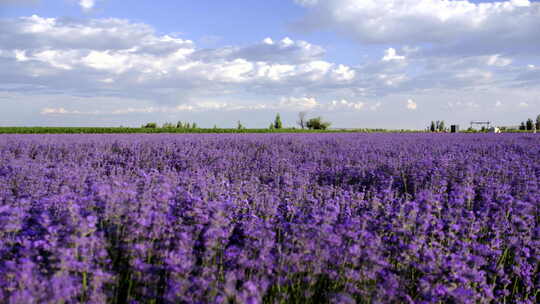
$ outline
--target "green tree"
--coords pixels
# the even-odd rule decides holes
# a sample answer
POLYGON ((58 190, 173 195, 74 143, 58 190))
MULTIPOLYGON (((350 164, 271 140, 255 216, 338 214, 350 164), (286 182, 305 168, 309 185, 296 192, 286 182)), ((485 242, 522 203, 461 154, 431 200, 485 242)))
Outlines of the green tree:
POLYGON ((445 123, 444 121, 436 121, 435 124, 435 131, 440 132, 444 132, 446 130, 445 123))
POLYGON ((446 130, 445 123, 444 121, 440 121, 439 123, 438 130, 440 132, 444 132, 446 130))
POLYGON ((274 123, 270 123, 269 128, 271 130, 275 129, 274 128, 274 123))
POLYGON ((279 113, 278 113, 275 118, 274 124, 274 128, 276 129, 280 129, 282 128, 282 124, 281 119, 279 113))
POLYGON ((534 123, 533 120, 529 118, 526 122, 526 130, 533 130, 534 123))
POLYGON ((184 124, 180 121, 178 121, 176 125, 176 128, 183 129, 184 128, 184 124))
POLYGON ((429 128, 430 132, 435 132, 436 130, 436 126, 434 121, 431 121, 430 127, 429 128))
POLYGON ((191 129, 197 129, 198 127, 196 123, 194 122, 193 122, 191 127, 193 128, 191 129))
POLYGON ((521 122, 520 127, 519 125, 519 130, 526 130, 526 126, 525 122, 521 122))
POLYGON ((162 127, 163 128, 174 128, 175 126, 174 124, 170 122, 167 122, 163 124, 162 127))
POLYGON ((240 130, 244 129, 244 127, 239 120, 237 124, 237 129, 240 130))
POLYGON ((330 122, 324 122, 321 117, 315 117, 317 118, 312 118, 307 121, 306 125, 309 129, 320 130, 324 130, 328 128, 331 124, 330 122))
POLYGON ((144 128, 157 128, 157 124, 153 122, 149 122, 151 123, 146 123, 148 124, 141 126, 144 128))
POLYGON ((540 130, 540 116, 539 114, 536 118, 536 124, 535 122, 536 126, 536 130, 540 130))

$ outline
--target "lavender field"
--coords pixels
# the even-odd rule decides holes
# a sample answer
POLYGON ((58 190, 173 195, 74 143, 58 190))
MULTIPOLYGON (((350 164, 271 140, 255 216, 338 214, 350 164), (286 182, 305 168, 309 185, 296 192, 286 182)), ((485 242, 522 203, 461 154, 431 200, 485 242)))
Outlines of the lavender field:
POLYGON ((307 134, 144 135, 0 135, 0 303, 501 303, 539 303, 540 293, 540 136, 515 134, 307 134))

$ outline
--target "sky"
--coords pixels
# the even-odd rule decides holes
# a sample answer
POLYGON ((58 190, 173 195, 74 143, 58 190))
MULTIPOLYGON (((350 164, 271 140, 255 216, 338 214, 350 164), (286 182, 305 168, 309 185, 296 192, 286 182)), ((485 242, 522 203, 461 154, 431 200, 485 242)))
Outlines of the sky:
POLYGON ((202 127, 235 127, 239 120, 245 127, 266 128, 279 112, 285 126, 295 126, 299 112, 307 112, 308 117, 321 116, 337 128, 359 128, 424 129, 433 119, 467 127, 471 120, 491 121, 494 125, 513 126, 540 113, 540 2, 525 0, 497 1, 447 0, 236 0, 226 1, 204 0, 162 0, 158 1, 120 0, 0 0, 0 126, 139 126, 148 122, 195 122, 202 127))

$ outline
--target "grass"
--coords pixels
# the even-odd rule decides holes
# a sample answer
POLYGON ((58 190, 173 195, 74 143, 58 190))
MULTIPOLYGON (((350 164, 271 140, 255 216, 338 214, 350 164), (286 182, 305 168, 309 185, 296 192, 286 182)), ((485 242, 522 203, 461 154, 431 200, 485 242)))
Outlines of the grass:
POLYGON ((247 129, 225 128, 198 128, 194 129, 178 128, 139 128, 117 127, 0 127, 0 134, 81 134, 94 134, 151 133, 316 133, 371 132, 425 132, 416 130, 396 130, 374 129, 340 129, 314 130, 290 128, 276 129, 247 129))
MULTIPOLYGON (((370 133, 376 132, 383 133, 389 132, 400 133, 412 133, 416 132, 423 133, 428 132, 424 130, 418 130, 396 129, 397 130, 360 128, 356 129, 339 129, 313 130, 293 128, 271 129, 266 128, 262 129, 256 128, 251 129, 223 128, 141 128, 119 127, 0 127, 0 134, 118 134, 141 133, 353 133, 357 132, 370 133)), ((510 129, 501 131, 504 133, 531 133, 532 131, 510 129)), ((464 130, 459 133, 481 133, 481 131, 472 131, 464 130)))

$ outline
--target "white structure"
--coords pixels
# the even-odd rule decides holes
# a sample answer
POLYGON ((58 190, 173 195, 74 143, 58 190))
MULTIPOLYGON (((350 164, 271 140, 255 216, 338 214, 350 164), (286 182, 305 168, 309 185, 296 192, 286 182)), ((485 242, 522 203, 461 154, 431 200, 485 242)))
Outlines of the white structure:
POLYGON ((501 133, 501 130, 497 127, 492 127, 487 130, 491 133, 501 133))

